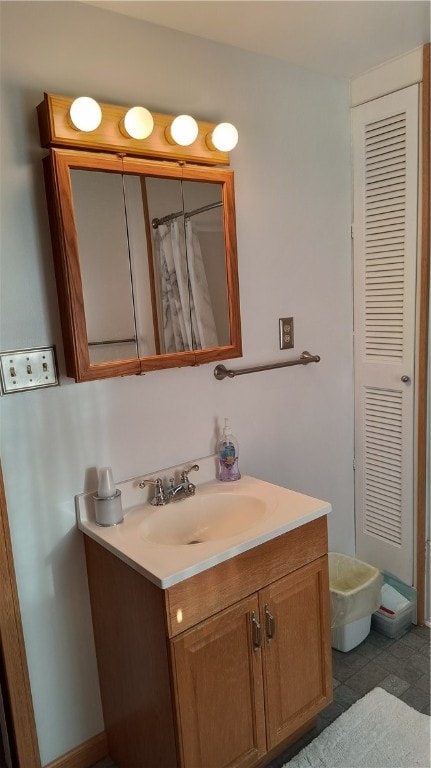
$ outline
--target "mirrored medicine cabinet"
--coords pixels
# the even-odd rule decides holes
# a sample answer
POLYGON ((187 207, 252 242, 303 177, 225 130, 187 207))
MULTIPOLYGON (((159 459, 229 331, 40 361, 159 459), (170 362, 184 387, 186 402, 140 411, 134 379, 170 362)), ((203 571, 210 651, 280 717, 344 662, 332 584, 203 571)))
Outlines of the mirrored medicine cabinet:
POLYGON ((159 369, 194 365, 242 356, 241 341, 233 172, 228 169, 126 156, 122 153, 95 152, 78 149, 52 147, 43 162, 65 354, 67 375, 79 381, 142 373, 159 369))

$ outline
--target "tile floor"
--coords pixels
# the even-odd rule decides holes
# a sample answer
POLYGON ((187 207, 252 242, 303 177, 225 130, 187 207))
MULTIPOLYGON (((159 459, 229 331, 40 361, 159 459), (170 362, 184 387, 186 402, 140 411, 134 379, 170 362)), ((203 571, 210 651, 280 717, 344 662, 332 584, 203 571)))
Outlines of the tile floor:
POLYGON ((269 764, 266 768, 280 768, 356 701, 375 687, 379 686, 406 702, 410 706, 423 713, 430 714, 430 628, 412 626, 411 630, 398 640, 392 640, 373 630, 361 644, 349 652, 345 653, 333 649, 333 702, 320 713, 315 729, 269 764))
MULTIPOLYGON (((334 701, 320 713, 316 727, 298 742, 271 762, 265 768, 280 768, 358 699, 377 686, 381 687, 401 699, 420 712, 430 715, 430 628, 412 626, 411 630, 398 640, 392 640, 372 630, 369 636, 358 647, 347 653, 333 650, 334 701)), ((108 758, 96 764, 93 768, 115 768, 113 762, 108 758)), ((145 766, 145 768, 166 768, 161 766, 145 766)))

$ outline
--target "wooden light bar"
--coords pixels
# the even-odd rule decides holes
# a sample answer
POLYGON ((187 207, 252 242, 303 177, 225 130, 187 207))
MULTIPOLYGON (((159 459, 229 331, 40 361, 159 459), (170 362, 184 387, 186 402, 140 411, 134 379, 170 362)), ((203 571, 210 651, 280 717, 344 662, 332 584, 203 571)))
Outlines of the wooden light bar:
POLYGON ((62 96, 44 93, 44 101, 37 106, 41 147, 62 147, 110 152, 127 155, 197 163, 207 165, 229 165, 229 153, 209 148, 206 143, 206 136, 212 133, 216 124, 197 120, 199 131, 196 140, 187 147, 169 143, 165 136, 165 131, 173 121, 174 116, 158 113, 152 113, 154 121, 154 129, 148 138, 140 140, 125 136, 121 131, 120 125, 131 105, 121 106, 98 102, 102 112, 102 120, 98 128, 89 132, 77 130, 73 125, 69 116, 70 107, 75 99, 62 96))

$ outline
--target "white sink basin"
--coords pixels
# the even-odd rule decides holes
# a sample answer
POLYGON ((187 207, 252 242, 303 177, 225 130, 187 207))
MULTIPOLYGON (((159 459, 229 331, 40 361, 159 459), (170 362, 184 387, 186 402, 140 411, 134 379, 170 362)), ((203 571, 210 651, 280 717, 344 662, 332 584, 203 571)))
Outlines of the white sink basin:
POLYGON ((193 545, 230 538, 250 528, 261 520, 267 510, 264 500, 251 496, 234 493, 200 494, 199 489, 194 497, 155 508, 140 525, 140 533, 145 539, 154 543, 169 545, 193 545))
MULTIPOLYGON (((330 512, 331 508, 329 503, 243 474, 240 480, 227 484, 215 479, 216 457, 211 456, 198 459, 200 470, 194 477, 197 486, 195 497, 154 508, 149 502, 155 492, 152 487, 141 488, 141 476, 117 484, 121 491, 124 520, 121 524, 107 528, 96 525, 93 490, 75 497, 78 526, 87 535, 162 589, 167 589, 180 582, 330 512)), ((171 477, 176 476, 185 468, 183 464, 152 473, 151 477, 161 477, 165 486, 171 477)))

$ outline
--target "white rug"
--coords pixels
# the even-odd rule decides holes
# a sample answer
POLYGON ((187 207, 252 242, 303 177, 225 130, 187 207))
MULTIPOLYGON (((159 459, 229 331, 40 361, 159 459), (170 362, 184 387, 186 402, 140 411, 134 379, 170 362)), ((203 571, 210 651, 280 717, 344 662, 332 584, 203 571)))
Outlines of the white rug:
POLYGON ((282 768, 430 768, 430 716, 419 713, 402 701, 380 688, 375 688, 352 706, 282 768))

